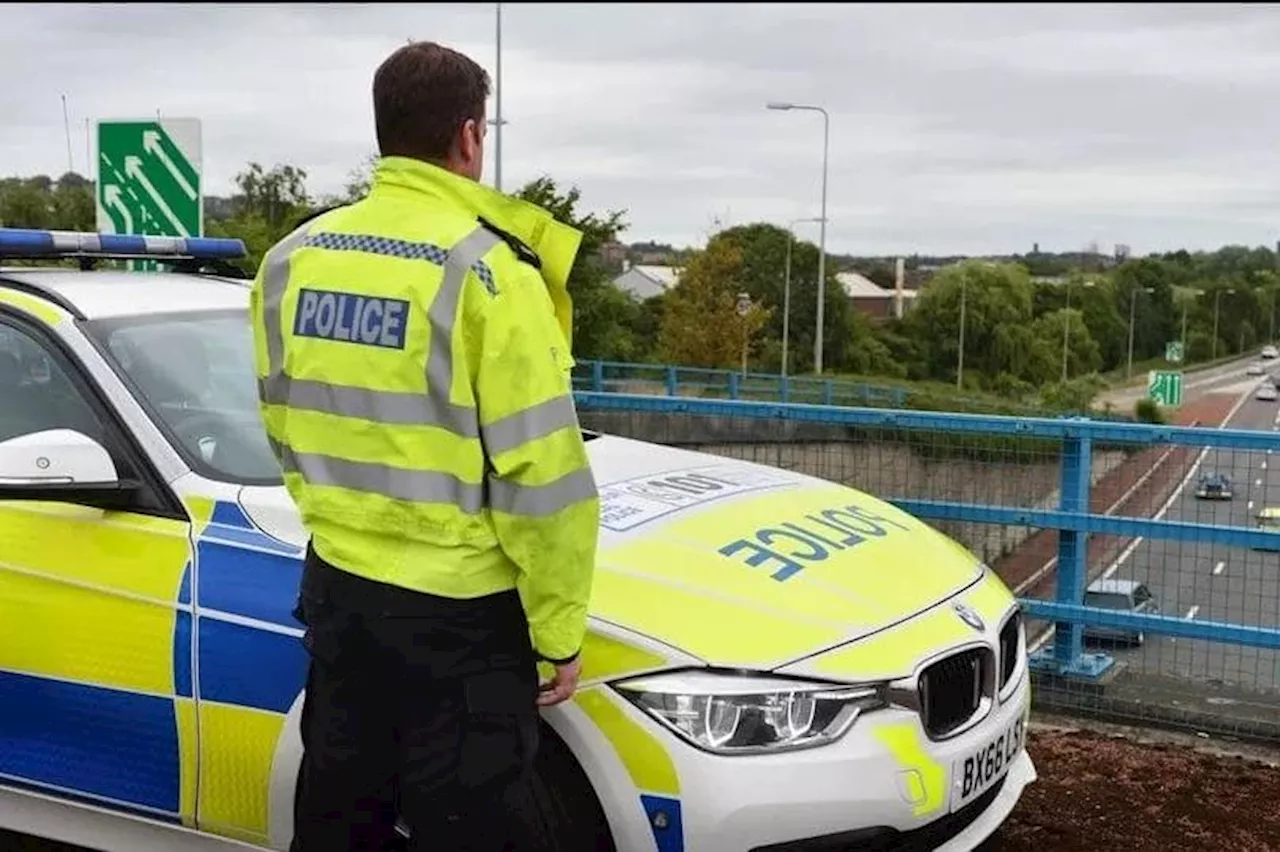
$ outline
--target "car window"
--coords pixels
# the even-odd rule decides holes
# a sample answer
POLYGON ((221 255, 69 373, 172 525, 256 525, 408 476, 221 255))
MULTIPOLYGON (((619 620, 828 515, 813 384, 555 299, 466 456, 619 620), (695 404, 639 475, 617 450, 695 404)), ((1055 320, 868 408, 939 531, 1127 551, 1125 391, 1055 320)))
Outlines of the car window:
POLYGON ((282 480, 278 463, 268 445, 258 404, 251 329, 247 310, 188 312, 113 319, 86 324, 88 331, 124 380, 128 382, 193 469, 211 479, 247 484, 276 484, 282 480))
POLYGON ((71 429, 82 433, 107 446, 103 427, 92 406, 73 382, 59 359, 46 349, 46 344, 21 327, 0 320, 0 441, 36 432, 54 429, 71 429))
POLYGON ((1133 592, 1133 597, 1134 605, 1138 606, 1148 601, 1152 598, 1152 594, 1147 587, 1143 585, 1138 585, 1133 592))

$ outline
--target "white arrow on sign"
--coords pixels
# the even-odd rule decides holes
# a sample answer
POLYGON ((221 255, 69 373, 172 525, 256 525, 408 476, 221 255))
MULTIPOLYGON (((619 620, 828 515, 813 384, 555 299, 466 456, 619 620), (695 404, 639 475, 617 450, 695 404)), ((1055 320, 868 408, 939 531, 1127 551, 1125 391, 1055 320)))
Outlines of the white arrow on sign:
POLYGON ((175 180, 191 200, 195 200, 197 196, 196 188, 192 187, 185 177, 164 149, 161 143, 161 136, 156 130, 146 130, 142 136, 144 151, 162 161, 175 180))
POLYGON ((134 231, 132 216, 123 202, 121 188, 115 184, 107 184, 104 188, 104 205, 115 210, 122 216, 124 223, 124 233, 130 234, 134 231))
POLYGON ((182 224, 164 201, 143 170, 140 157, 131 155, 125 157, 125 171, 127 176, 141 184, 161 211, 166 217, 179 236, 184 237, 189 236, 182 224))

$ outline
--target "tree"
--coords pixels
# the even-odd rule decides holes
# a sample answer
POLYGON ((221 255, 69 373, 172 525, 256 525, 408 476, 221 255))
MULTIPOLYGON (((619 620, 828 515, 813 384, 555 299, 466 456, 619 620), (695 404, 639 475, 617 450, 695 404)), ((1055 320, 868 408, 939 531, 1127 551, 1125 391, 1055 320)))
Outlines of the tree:
POLYGON ((86 231, 94 230, 96 216, 93 184, 77 173, 67 172, 55 181, 45 175, 28 178, 0 178, 0 226, 22 228, 86 231))
POLYGON ((305 182, 307 176, 305 170, 288 164, 277 164, 268 171, 256 162, 250 162, 246 170, 236 175, 235 182, 240 192, 233 200, 233 215, 227 219, 207 221, 206 229, 209 236, 240 238, 245 244, 248 257, 243 264, 246 271, 254 272, 267 251, 294 228, 296 223, 313 210, 305 182))
POLYGON ((515 195, 548 210, 557 220, 584 232, 577 258, 568 280, 568 289, 574 304, 573 351, 577 359, 635 360, 646 354, 634 329, 642 323, 643 311, 635 300, 612 285, 611 276, 601 260, 600 249, 607 242, 612 242, 627 227, 622 210, 600 214, 579 212, 580 190, 574 186, 562 192, 550 177, 543 176, 525 185, 515 195))
POLYGON ((749 312, 741 316, 737 309, 739 294, 745 292, 742 250, 731 239, 713 238, 705 249, 693 256, 676 286, 666 295, 659 335, 659 355, 665 362, 712 368, 734 367, 739 361, 743 351, 769 319, 771 310, 753 298, 749 312))
MULTIPOLYGON (((729 241, 740 250, 742 260, 741 289, 772 310, 763 333, 767 339, 781 341, 788 232, 767 222, 727 228, 710 239, 729 241)), ((801 373, 813 369, 814 332, 816 328, 818 246, 806 241, 796 241, 792 246, 790 315, 789 324, 789 372, 801 373)), ((851 317, 853 309, 838 280, 834 263, 827 263, 824 300, 823 347, 824 366, 849 369, 849 351, 856 339, 851 317)), ((768 369, 780 369, 780 345, 770 348, 771 356, 765 363, 768 369)))

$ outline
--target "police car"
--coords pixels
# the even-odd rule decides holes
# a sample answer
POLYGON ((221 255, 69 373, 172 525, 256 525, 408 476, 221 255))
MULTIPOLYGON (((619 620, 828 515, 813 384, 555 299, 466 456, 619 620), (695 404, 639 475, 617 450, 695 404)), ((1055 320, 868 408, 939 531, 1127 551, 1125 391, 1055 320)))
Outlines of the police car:
MULTIPOLYGON (((9 266, 0 276, 0 826, 112 851, 287 848, 300 747, 298 728, 306 659, 293 609, 306 537, 259 424, 248 313, 249 285, 226 264, 244 253, 239 241, 0 230, 0 257, 75 259, 79 266, 9 266), (150 257, 163 272, 105 269, 102 258, 150 257)), ((1023 624, 1007 587, 969 552, 911 516, 864 493, 796 473, 604 435, 587 436, 602 502, 601 543, 581 689, 572 701, 548 710, 527 817, 556 849, 678 850, 973 849, 1000 825, 1036 774, 1025 747, 1030 696, 1023 624)))

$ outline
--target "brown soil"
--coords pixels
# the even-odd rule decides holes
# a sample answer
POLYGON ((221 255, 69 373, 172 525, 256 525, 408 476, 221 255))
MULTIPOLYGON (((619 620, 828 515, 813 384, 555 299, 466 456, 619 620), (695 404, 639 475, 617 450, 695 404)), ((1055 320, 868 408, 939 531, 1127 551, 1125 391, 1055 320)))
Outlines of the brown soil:
POLYGON ((1039 780, 1025 790, 1017 807, 997 834, 981 850, 985 852, 1280 852, 1280 768, 1233 756, 1210 754, 1181 745, 1143 744, 1088 731, 1032 731, 1028 747, 1037 767, 1039 780))

